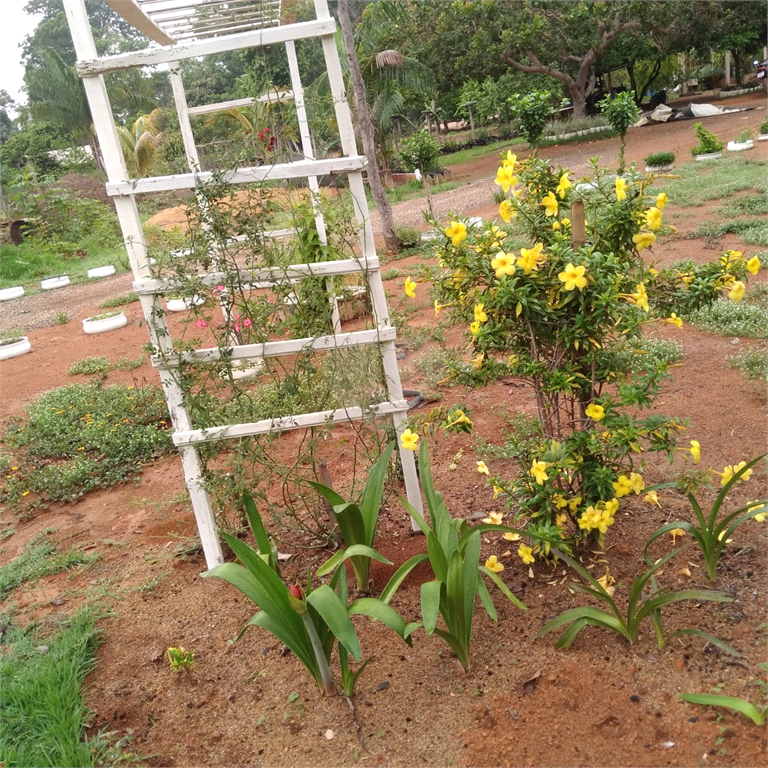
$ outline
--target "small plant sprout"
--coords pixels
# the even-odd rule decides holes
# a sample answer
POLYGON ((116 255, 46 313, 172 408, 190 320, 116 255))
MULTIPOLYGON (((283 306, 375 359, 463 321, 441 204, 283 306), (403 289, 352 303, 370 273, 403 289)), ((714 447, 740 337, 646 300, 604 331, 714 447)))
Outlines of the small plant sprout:
POLYGON ((610 629, 624 637, 632 644, 636 642, 641 624, 647 617, 651 620, 657 635, 658 646, 661 651, 671 638, 685 634, 696 634, 721 649, 733 655, 738 655, 729 645, 706 632, 696 629, 682 629, 664 637, 660 608, 665 605, 685 600, 731 602, 732 598, 727 593, 710 590, 684 590, 676 592, 660 592, 654 577, 661 567, 686 547, 680 547, 663 557, 636 578, 630 588, 625 617, 610 594, 608 578, 596 579, 574 559, 559 551, 554 551, 555 555, 573 568, 590 586, 573 581, 572 587, 596 598, 610 607, 610 613, 588 606, 582 606, 566 611, 546 624, 537 634, 537 638, 562 627, 567 627, 556 644, 557 648, 569 648, 581 630, 588 626, 600 626, 610 629), (649 594, 644 591, 650 583, 649 594))
POLYGON ((764 725, 768 716, 768 708, 755 705, 740 698, 717 694, 701 694, 685 693, 680 695, 680 698, 685 701, 696 704, 726 708, 739 712, 749 719, 758 726, 764 725))
POLYGON ((720 474, 722 487, 708 513, 704 512, 692 489, 684 483, 675 482, 658 484, 647 490, 654 491, 666 488, 675 488, 684 491, 696 516, 696 523, 685 521, 676 521, 665 524, 655 531, 648 540, 644 549, 645 562, 651 564, 651 558, 648 551, 651 544, 661 536, 676 529, 690 533, 700 546, 705 562, 706 576, 711 583, 717 579, 717 568, 720 557, 732 534, 743 523, 764 514, 768 508, 768 500, 752 501, 718 519, 722 507, 735 483, 748 481, 756 464, 765 458, 764 454, 749 461, 726 467, 720 474))
POLYGON ((190 673, 194 666, 194 653, 181 647, 169 647, 166 652, 166 656, 170 666, 174 672, 180 672, 182 669, 190 673))

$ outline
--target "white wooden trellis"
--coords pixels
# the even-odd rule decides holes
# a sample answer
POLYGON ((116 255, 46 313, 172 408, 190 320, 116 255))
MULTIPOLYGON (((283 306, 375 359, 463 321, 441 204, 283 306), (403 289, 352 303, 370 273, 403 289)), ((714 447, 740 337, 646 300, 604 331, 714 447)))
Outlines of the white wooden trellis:
MULTIPOLYGON (((314 0, 317 20, 278 27, 280 0, 233 0, 248 10, 233 21, 223 0, 205 0, 206 12, 197 17, 198 4, 192 0, 104 0, 160 47, 98 58, 84 0, 63 0, 78 62, 77 71, 82 77, 107 172, 107 191, 114 199, 133 275, 153 346, 161 353, 152 359, 159 372, 174 430, 173 441, 178 447, 208 568, 223 561, 210 500, 202 482, 202 466, 195 446, 202 443, 360 419, 367 415, 391 414, 398 439, 406 427, 407 406, 402 389, 394 344, 397 333, 391 324, 362 181, 366 159, 358 154, 334 35, 336 27, 325 0, 314 0), (292 92, 279 94, 280 98, 294 97, 305 159, 295 162, 239 169, 224 174, 224 180, 233 184, 306 177, 312 196, 319 237, 326 242, 325 222, 317 205, 318 176, 330 173, 347 173, 359 235, 361 256, 343 260, 241 272, 251 284, 322 275, 363 274, 370 292, 375 329, 341 333, 337 313, 333 319, 334 333, 322 337, 233 346, 229 358, 246 362, 308 350, 328 350, 375 344, 380 348, 388 399, 365 409, 357 406, 242 424, 224 425, 203 430, 193 428, 174 369, 181 363, 208 363, 222 358, 219 348, 175 354, 160 300, 174 286, 152 277, 145 238, 135 198, 136 194, 193 188, 211 181, 214 175, 201 172, 189 114, 231 108, 231 103, 188 109, 178 63, 182 60, 214 53, 284 43, 288 57, 292 92), (190 174, 129 180, 103 76, 109 72, 163 63, 169 64, 171 82, 190 174), (295 40, 320 38, 329 78, 343 157, 315 160, 295 48, 295 40)), ((407 498, 419 512, 423 508, 413 452, 400 448, 407 498)), ((202 278, 207 285, 216 286, 224 276, 214 271, 202 278)))

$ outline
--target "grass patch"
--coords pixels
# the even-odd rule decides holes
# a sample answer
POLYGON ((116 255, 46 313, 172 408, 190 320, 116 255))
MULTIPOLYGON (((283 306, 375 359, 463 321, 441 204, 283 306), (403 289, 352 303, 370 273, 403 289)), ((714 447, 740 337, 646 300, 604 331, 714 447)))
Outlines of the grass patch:
POLYGON ((768 334, 768 314, 764 306, 760 306, 743 302, 736 303, 725 298, 714 302, 711 306, 690 314, 686 319, 696 327, 709 332, 727 336, 733 336, 755 338, 765 338, 768 334))
POLYGON ((105 377, 108 372, 115 370, 127 371, 135 369, 144 364, 145 359, 142 355, 136 358, 122 358, 112 364, 105 356, 99 356, 97 357, 87 357, 75 362, 68 370, 68 375, 80 375, 97 376, 101 378, 105 377))
POLYGON ((138 293, 132 292, 130 293, 119 296, 108 298, 99 304, 99 307, 106 309, 122 306, 139 301, 138 293))
POLYGON ((400 276, 400 270, 394 268, 390 268, 383 271, 381 277, 382 275, 382 280, 389 280, 397 278, 400 276))
POLYGON ((496 141, 485 145, 473 147, 448 154, 439 156, 439 164, 445 167, 496 154, 497 155, 505 152, 510 148, 514 146, 518 146, 526 142, 521 136, 517 138, 496 141))
POLYGON ((738 354, 729 358, 730 364, 742 372, 745 377, 751 379, 759 379, 768 380, 768 352, 764 349, 753 349, 749 350, 743 350, 738 354))
POLYGON ((749 190, 764 193, 768 190, 767 162, 762 160, 750 160, 738 157, 728 157, 716 162, 705 164, 693 162, 682 165, 675 168, 676 179, 659 178, 653 187, 659 191, 666 192, 672 204, 682 207, 699 207, 712 200, 721 200, 740 192, 749 190))
POLYGON ((15 463, 19 469, 9 477, 5 474, 1 480, 6 503, 17 503, 30 492, 37 493, 41 501, 75 500, 91 489, 109 487, 139 475, 143 465, 172 450, 167 407, 161 389, 153 386, 139 387, 116 385, 104 388, 93 384, 72 384, 46 392, 28 408, 28 421, 11 423, 4 437, 6 444, 17 452, 15 463))
POLYGON ((745 244, 768 245, 768 222, 763 218, 749 218, 733 219, 723 222, 715 222, 709 221, 700 223, 697 227, 696 233, 698 237, 704 237, 711 241, 716 240, 726 234, 737 234, 745 244))
MULTIPOLYGON (((395 204, 409 200, 427 196, 422 183, 414 180, 395 188, 386 190, 387 196, 391 204, 395 204)), ((457 188, 461 185, 455 182, 447 181, 434 185, 430 185, 430 193, 433 195, 452 190, 457 188)))
POLYGON ((0 672, 2 683, 2 698, 0 704, 2 739, 0 758, 7 768, 34 766, 41 768, 57 766, 93 766, 102 764, 103 746, 84 740, 84 725, 90 714, 84 703, 81 689, 84 678, 93 667, 100 636, 94 612, 86 607, 70 619, 67 624, 52 636, 47 638, 38 631, 25 631, 12 626, 4 640, 11 648, 3 657, 0 672), (34 649, 43 644, 48 646, 48 653, 39 653, 34 649))
POLYGON ((649 338, 643 338, 629 345, 617 355, 617 365, 618 369, 634 372, 639 372, 650 367, 656 367, 678 363, 683 357, 681 345, 677 341, 649 338))
POLYGON ((88 282, 87 273, 89 269, 115 264, 117 274, 128 269, 124 247, 104 248, 97 243, 82 242, 81 250, 87 254, 83 257, 60 252, 51 247, 37 243, 23 242, 19 245, 3 245, 0 251, 0 257, 3 265, 0 288, 10 287, 20 285, 39 288, 38 282, 42 279, 65 274, 69 276, 72 282, 88 282))
POLYGON ((725 202, 718 208, 718 212, 725 216, 734 217, 738 217, 750 215, 755 216, 763 216, 768 208, 768 201, 764 194, 752 194, 732 199, 725 202))
POLYGON ((745 294, 745 299, 748 303, 760 306, 765 306, 768 301, 768 283, 754 283, 749 286, 745 294))
POLYGON ((19 586, 24 582, 37 580, 42 577, 55 574, 78 565, 94 562, 99 557, 95 555, 86 555, 75 548, 65 552, 60 551, 55 541, 51 539, 48 533, 44 531, 29 542, 23 551, 14 559, 0 568, 0 597, 5 597, 7 593, 19 586))

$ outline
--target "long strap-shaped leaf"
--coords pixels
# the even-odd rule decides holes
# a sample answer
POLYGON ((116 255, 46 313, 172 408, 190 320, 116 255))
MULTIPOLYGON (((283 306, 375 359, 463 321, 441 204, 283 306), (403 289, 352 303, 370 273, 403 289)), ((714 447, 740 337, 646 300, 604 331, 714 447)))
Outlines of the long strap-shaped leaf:
POLYGON ((648 580, 652 578, 656 571, 680 552, 688 548, 687 544, 668 553, 635 579, 630 589, 627 610, 627 621, 630 626, 630 631, 634 632, 639 623, 639 619, 636 618, 635 613, 636 607, 641 597, 643 589, 648 580), (634 629, 631 627, 634 623, 634 629))
POLYGON ((643 552, 644 561, 649 565, 653 565, 653 561, 648 552, 650 545, 661 536, 678 528, 691 534, 701 547, 706 558, 712 538, 706 533, 692 523, 685 521, 675 521, 677 522, 668 523, 660 527, 650 536, 645 545, 643 552))
POLYGON ((440 604, 441 592, 444 588, 444 583, 440 581, 425 582, 421 586, 421 605, 422 619, 425 631, 430 635, 435 632, 438 617, 440 610, 440 604))
POLYGON ((715 500, 710 513, 709 521, 709 526, 710 530, 714 528, 715 523, 720 507, 725 499, 732 486, 747 472, 756 464, 760 461, 765 458, 766 454, 762 454, 749 462, 738 471, 734 473, 730 480, 725 484, 715 500))
POLYGON ((537 633, 536 638, 542 637, 557 628, 578 620, 585 619, 592 623, 605 626, 619 633, 627 639, 631 640, 626 624, 622 619, 601 610, 587 606, 582 606, 564 612, 550 621, 537 633))
POLYGON ((399 587, 412 570, 420 563, 428 559, 428 554, 419 554, 413 556, 397 569, 384 589, 379 597, 381 601, 388 604, 399 587))
POLYGON ((374 549, 361 544, 357 544, 338 551, 321 566, 316 570, 316 576, 321 577, 333 572, 341 563, 350 558, 362 556, 376 560, 387 565, 394 564, 374 549))
POLYGON ((313 676, 319 687, 322 687, 320 674, 317 663, 309 638, 304 628, 304 637, 298 643, 292 633, 288 631, 285 625, 275 620, 263 611, 258 611, 245 626, 258 626, 270 632, 288 647, 304 665, 313 676))
POLYGON ((312 605, 325 622, 332 633, 356 660, 361 660, 362 656, 358 638, 356 632, 347 612, 347 608, 341 602, 337 594, 327 585, 322 585, 307 596, 307 602, 312 605))
POLYGON ((383 623, 395 632, 410 646, 411 642, 410 635, 422 624, 418 623, 406 623, 402 616, 390 606, 374 598, 359 598, 349 606, 348 611, 349 615, 366 615, 383 623))
POLYGON ((360 508, 367 538, 366 542, 372 547, 375 534, 381 503, 384 483, 389 463, 394 447, 394 441, 387 447, 376 462, 372 466, 369 472, 360 503, 360 508))

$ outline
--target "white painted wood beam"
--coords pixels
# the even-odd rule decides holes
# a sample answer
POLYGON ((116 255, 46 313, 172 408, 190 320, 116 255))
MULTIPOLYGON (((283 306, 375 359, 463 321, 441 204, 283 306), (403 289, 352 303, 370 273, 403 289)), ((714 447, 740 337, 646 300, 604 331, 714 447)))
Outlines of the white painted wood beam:
POLYGON ((285 43, 286 41, 312 38, 321 35, 334 34, 337 25, 331 18, 288 25, 253 30, 230 35, 197 41, 184 42, 157 49, 148 49, 98 58, 82 59, 76 65, 77 72, 82 78, 136 67, 149 66, 230 51, 285 43))
MULTIPOLYGON (((221 181, 225 183, 236 184, 300 178, 353 171, 361 171, 368 163, 364 156, 335 158, 242 168, 227 172, 220 176, 221 181)), ((198 185, 205 185, 214 181, 214 174, 209 172, 182 174, 160 177, 150 177, 141 179, 107 183, 106 187, 108 195, 132 195, 184 189, 193 189, 198 185)))
POLYGON ((148 16, 144 12, 133 0, 104 0, 108 6, 116 12, 136 29, 150 39, 162 45, 173 45, 176 41, 171 37, 148 16))

